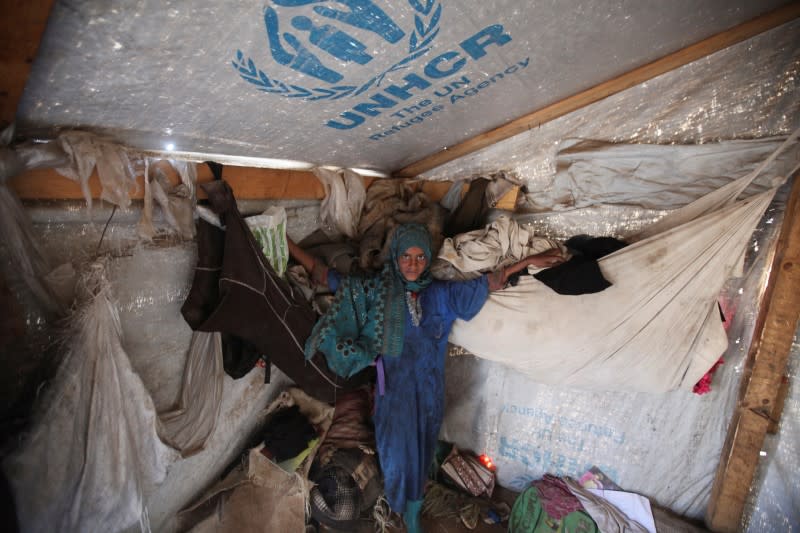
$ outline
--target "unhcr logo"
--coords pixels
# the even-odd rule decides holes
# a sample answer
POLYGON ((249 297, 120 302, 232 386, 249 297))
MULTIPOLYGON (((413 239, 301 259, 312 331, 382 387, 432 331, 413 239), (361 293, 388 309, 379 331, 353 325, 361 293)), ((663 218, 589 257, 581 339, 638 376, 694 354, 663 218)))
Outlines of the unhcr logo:
POLYGON ((270 72, 260 69, 250 57, 238 49, 232 65, 243 80, 257 87, 260 91, 285 97, 313 101, 357 96, 377 85, 390 73, 405 68, 416 59, 428 52, 439 34, 442 5, 438 0, 406 0, 413 11, 413 26, 404 29, 373 0, 271 0, 264 9, 263 20, 268 51, 276 65, 270 72), (376 38, 386 48, 404 48, 404 56, 396 62, 358 82, 351 83, 345 79, 351 65, 369 65, 375 58, 365 41, 375 42, 376 38), (283 81, 280 68, 288 68, 325 86, 303 86, 283 81))

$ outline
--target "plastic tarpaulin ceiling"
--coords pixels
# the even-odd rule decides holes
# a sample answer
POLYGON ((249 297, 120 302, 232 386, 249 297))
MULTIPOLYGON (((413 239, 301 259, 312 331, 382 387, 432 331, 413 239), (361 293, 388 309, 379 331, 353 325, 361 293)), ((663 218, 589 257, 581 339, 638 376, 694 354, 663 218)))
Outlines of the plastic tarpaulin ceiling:
POLYGON ((269 0, 254 2, 158 2, 147 0, 134 4, 91 0, 56 2, 18 112, 19 133, 48 136, 54 128, 80 128, 102 132, 133 148, 247 158, 270 158, 274 161, 245 161, 252 166, 302 166, 302 162, 391 171, 520 116, 609 79, 785 4, 782 0, 694 0, 620 2, 581 0, 554 2, 419 0, 269 0))

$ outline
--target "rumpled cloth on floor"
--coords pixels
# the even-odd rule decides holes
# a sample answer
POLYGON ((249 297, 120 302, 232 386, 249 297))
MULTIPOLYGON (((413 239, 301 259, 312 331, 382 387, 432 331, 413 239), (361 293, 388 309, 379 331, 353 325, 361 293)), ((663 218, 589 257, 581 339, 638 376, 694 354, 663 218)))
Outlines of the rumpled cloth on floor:
POLYGON ((337 401, 332 422, 309 473, 309 479, 317 485, 310 490, 310 508, 313 517, 329 526, 341 529, 351 529, 359 515, 373 506, 383 491, 382 479, 375 450, 375 433, 370 420, 372 409, 372 394, 370 389, 363 388, 343 394, 337 401))
POLYGON ((321 462, 325 463, 335 449, 345 449, 356 448, 375 451, 375 435, 371 420, 374 405, 371 388, 362 387, 353 391, 349 391, 343 394, 337 399, 334 411, 333 420, 322 444, 318 456, 321 462))
MULTIPOLYGON (((262 454, 263 444, 249 450, 241 463, 236 465, 224 478, 178 514, 177 531, 184 531, 217 533, 305 531, 305 513, 309 487, 307 474, 317 448, 313 449, 297 472, 289 473, 262 454)), ((265 412, 266 416, 294 408, 323 434, 329 429, 332 420, 333 408, 311 397, 299 389, 292 387, 281 393, 270 405, 265 412)))
POLYGON ((311 441, 317 437, 317 432, 308 420, 300 411, 297 405, 279 410, 274 413, 261 433, 264 446, 263 453, 278 463, 295 457, 306 449, 311 441))
POLYGON ((246 463, 238 467, 201 497, 197 503, 178 514, 180 530, 196 533, 247 533, 305 531, 305 503, 307 491, 306 482, 301 475, 288 473, 268 459, 257 449, 253 449, 248 454, 246 463))
POLYGON ((544 533, 563 532, 598 533, 602 531, 588 513, 582 509, 576 510, 563 514, 559 511, 559 516, 554 516, 550 514, 538 489, 533 486, 520 493, 513 506, 509 520, 508 530, 517 533, 544 533))
POLYGON ((570 478, 564 478, 564 482, 574 496, 578 499, 588 515, 590 515, 597 525, 600 531, 604 533, 649 533, 648 529, 637 521, 631 519, 614 505, 602 498, 581 487, 578 483, 570 478))
POLYGON ((580 501, 575 497, 561 478, 548 474, 546 474, 542 479, 532 482, 532 486, 536 488, 540 499, 546 513, 554 519, 560 519, 573 512, 584 509, 580 501))

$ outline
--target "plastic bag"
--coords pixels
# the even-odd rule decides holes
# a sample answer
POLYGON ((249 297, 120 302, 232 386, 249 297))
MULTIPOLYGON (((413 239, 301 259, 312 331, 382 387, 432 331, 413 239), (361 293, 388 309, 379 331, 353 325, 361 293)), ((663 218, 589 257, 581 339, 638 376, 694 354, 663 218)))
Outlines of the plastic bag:
POLYGON ((287 271, 289 253, 286 234, 287 215, 284 208, 272 206, 261 214, 245 218, 247 224, 261 248, 263 253, 276 273, 282 278, 287 271))

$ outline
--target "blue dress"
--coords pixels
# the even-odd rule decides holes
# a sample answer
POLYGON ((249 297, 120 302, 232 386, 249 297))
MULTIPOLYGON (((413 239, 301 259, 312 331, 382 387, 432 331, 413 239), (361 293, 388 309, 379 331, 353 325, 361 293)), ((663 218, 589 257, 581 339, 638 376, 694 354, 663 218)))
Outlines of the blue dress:
MULTIPOLYGON (((397 512, 404 512, 407 501, 421 500, 443 418, 444 404, 444 359, 450 328, 457 317, 467 321, 479 312, 489 294, 487 278, 483 276, 474 280, 463 282, 434 281, 419 294, 422 318, 419 326, 413 326, 410 313, 406 309, 403 349, 400 357, 384 357, 385 381, 385 395, 376 395, 376 409, 374 420, 378 456, 384 479, 385 495, 392 509, 397 512)), ((330 288, 335 291, 340 277, 330 270, 328 280, 330 288)))

